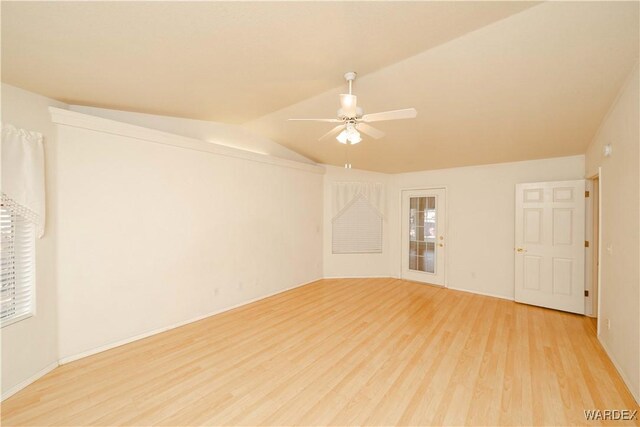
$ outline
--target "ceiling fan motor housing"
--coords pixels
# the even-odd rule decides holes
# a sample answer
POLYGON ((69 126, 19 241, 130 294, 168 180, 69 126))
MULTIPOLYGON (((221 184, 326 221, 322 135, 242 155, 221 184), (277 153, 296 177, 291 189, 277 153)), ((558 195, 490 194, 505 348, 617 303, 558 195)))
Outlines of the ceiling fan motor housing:
POLYGON ((356 115, 355 117, 351 117, 346 114, 345 113, 342 108, 338 109, 337 112, 337 117, 342 120, 356 119, 360 119, 363 115, 363 109, 359 107, 356 107, 356 115))

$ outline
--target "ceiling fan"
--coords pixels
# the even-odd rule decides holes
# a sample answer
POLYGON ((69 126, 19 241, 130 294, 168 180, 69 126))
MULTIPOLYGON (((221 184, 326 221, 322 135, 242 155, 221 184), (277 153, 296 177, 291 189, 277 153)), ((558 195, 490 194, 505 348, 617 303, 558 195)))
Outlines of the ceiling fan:
POLYGON ((417 115, 417 110, 412 108, 368 114, 363 114, 363 109, 357 106, 357 96, 352 94, 352 84, 356 77, 356 72, 347 72, 344 76, 349 86, 349 94, 340 94, 340 101, 341 107, 337 112, 337 119, 288 119, 291 121, 316 121, 340 124, 318 139, 320 140, 339 133, 336 138, 340 143, 353 145, 359 143, 362 139, 360 132, 376 139, 382 138, 385 134, 381 131, 369 125, 368 123, 380 121, 415 118, 417 115))

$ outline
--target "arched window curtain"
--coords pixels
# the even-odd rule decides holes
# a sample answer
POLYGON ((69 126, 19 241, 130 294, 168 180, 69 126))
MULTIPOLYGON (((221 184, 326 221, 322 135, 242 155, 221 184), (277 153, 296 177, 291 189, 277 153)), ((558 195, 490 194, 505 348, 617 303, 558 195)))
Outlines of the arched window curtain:
POLYGON ((3 206, 34 223, 39 237, 43 237, 45 221, 45 188, 43 134, 16 128, 12 125, 2 124, 1 164, 2 168, 1 180, 1 201, 3 206))
POLYGON ((359 197, 366 199, 374 209, 376 209, 382 218, 385 218, 385 197, 384 186, 380 183, 354 182, 338 182, 333 184, 332 220, 336 218, 346 209, 359 197))

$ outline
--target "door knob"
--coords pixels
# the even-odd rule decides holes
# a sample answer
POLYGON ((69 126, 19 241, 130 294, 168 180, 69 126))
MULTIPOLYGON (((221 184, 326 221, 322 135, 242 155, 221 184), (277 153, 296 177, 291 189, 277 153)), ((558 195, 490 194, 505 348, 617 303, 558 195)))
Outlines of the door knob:
POLYGON ((522 248, 518 247, 520 248, 516 248, 516 252, 521 253, 527 252, 526 251, 526 249, 522 248))

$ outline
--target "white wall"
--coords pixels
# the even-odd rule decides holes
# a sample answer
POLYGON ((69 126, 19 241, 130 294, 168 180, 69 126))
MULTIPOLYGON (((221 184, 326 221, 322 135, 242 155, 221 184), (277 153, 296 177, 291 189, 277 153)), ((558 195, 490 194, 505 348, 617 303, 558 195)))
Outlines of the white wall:
POLYGON ((31 379, 36 378, 38 374, 56 366, 58 361, 57 342, 56 275, 56 254, 55 237, 57 233, 56 226, 56 170, 55 153, 56 143, 54 127, 50 120, 48 106, 66 107, 62 103, 34 94, 6 84, 2 84, 2 122, 11 124, 17 127, 39 132, 44 134, 46 178, 46 226, 45 235, 36 241, 36 315, 22 321, 4 327, 1 331, 2 353, 2 394, 3 398, 14 392, 31 379))
POLYGON ((397 214, 395 210, 390 209, 389 198, 387 193, 387 207, 383 224, 383 252, 379 254, 332 254, 332 187, 334 182, 361 182, 380 183, 384 185, 388 193, 393 175, 352 169, 347 169, 333 166, 325 165, 324 186, 324 205, 323 210, 324 232, 323 245, 324 277, 388 277, 392 275, 391 259, 390 255, 391 247, 390 225, 396 221, 397 214))
POLYGON ((640 206, 640 152, 639 148, 640 142, 639 73, 636 65, 587 151, 586 160, 587 177, 598 174, 598 167, 603 168, 600 176, 601 194, 601 242, 600 323, 600 340, 638 402, 640 402, 640 206), (603 157, 603 147, 607 144, 612 144, 613 152, 609 158, 603 157), (607 319, 611 324, 611 330, 606 327, 607 319))
POLYGON ((58 128, 58 211, 59 352, 61 360, 65 361, 107 346, 200 317, 322 277, 322 168, 304 164, 307 169, 276 165, 147 141, 136 131, 136 138, 61 124, 58 128))

